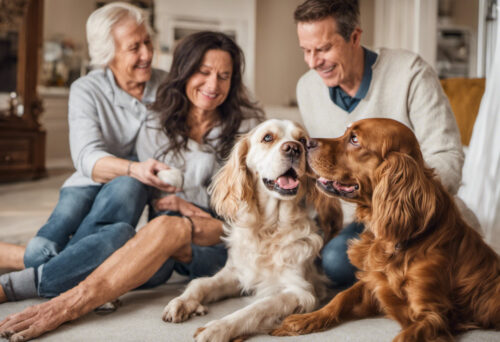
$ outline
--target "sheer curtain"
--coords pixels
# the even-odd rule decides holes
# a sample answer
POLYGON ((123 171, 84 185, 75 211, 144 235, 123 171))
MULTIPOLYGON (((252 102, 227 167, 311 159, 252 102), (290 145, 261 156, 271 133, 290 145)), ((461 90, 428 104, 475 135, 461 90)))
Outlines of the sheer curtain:
POLYGON ((464 201, 476 214, 481 224, 485 240, 500 254, 500 95, 500 25, 496 24, 496 44, 491 66, 486 77, 486 87, 474 127, 463 170, 463 185, 459 191, 459 195, 464 201))
POLYGON ((374 48, 384 47, 409 50, 417 53, 432 66, 435 66, 436 58, 437 34, 437 24, 438 2, 435 0, 374 0, 374 9, 375 13, 374 28, 374 48))

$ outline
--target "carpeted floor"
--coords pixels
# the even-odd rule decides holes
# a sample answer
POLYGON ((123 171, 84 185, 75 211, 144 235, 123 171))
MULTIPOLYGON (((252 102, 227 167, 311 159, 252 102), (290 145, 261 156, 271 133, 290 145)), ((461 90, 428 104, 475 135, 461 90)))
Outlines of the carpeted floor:
MULTIPOLYGON (((210 305, 208 315, 194 318, 182 324, 166 323, 161 320, 161 313, 168 301, 181 293, 186 283, 178 279, 177 281, 152 290, 134 291, 121 297, 122 305, 116 312, 103 316, 93 312, 75 321, 65 324, 55 331, 40 337, 38 341, 64 342, 77 341, 101 341, 105 342, 124 341, 170 341, 174 342, 193 341, 192 336, 197 328, 212 320, 220 318, 248 304, 251 298, 230 299, 210 305)), ((26 243, 46 220, 58 200, 58 189, 69 174, 68 169, 51 169, 48 178, 36 181, 0 185, 0 241, 16 243, 26 243)), ((379 342, 392 340, 400 329, 396 322, 382 318, 373 318, 346 323, 327 331, 311 335, 281 338, 262 335, 252 337, 249 341, 336 341, 340 342, 355 341, 379 342)), ((500 332, 490 331, 472 331, 457 337, 458 342, 500 342, 500 332)), ((12 313, 19 312, 28 306, 44 301, 43 298, 12 303, 0 304, 0 320, 12 313)))

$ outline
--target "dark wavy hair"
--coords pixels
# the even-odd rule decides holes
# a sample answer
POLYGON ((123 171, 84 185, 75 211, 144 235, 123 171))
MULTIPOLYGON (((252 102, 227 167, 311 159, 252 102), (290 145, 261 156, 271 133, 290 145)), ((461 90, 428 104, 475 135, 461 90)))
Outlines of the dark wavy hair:
MULTIPOLYGON (((173 152, 176 156, 180 155, 181 150, 187 148, 189 130, 187 119, 190 103, 185 92, 187 81, 192 75, 198 72, 205 54, 209 50, 222 50, 228 52, 232 58, 233 68, 229 93, 223 103, 218 107, 222 129, 220 137, 221 141, 216 148, 217 157, 222 160, 227 157, 233 146, 239 126, 244 119, 255 118, 261 122, 264 116, 262 109, 254 102, 249 99, 248 91, 244 85, 242 79, 244 68, 244 56, 242 51, 236 43, 228 36, 220 32, 202 31, 188 36, 182 39, 174 50, 172 65, 166 80, 159 86, 155 101, 150 108, 160 114, 162 129, 169 139, 169 147, 163 153, 173 152)), ((202 141, 207 142, 205 136, 202 141)))
POLYGON ((322 20, 328 17, 332 17, 336 21, 338 33, 343 37, 346 42, 350 42, 350 37, 355 28, 359 25, 359 19, 360 13, 358 0, 307 0, 297 7, 294 13, 294 18, 296 23, 307 22, 312 22, 322 20))

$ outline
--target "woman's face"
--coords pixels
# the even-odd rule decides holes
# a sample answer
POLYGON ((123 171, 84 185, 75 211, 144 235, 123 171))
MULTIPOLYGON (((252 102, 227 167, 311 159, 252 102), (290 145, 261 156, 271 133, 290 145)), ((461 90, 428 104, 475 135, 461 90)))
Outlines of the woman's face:
POLYGON ((213 111, 224 102, 229 92, 231 85, 231 78, 233 70, 233 62, 229 53, 222 50, 208 50, 205 54, 198 70, 188 79, 185 91, 193 109, 204 112, 209 112, 213 111))
POLYGON ((144 25, 138 25, 133 19, 127 19, 118 23, 114 28, 112 33, 115 41, 115 55, 109 66, 111 69, 118 83, 122 88, 127 85, 132 85, 146 82, 151 78, 153 50, 151 39, 144 25))

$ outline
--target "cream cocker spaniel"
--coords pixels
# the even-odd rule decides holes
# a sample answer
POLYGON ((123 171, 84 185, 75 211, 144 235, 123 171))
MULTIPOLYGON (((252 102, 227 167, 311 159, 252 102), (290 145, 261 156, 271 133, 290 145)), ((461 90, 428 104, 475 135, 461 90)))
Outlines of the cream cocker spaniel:
POLYGON ((164 321, 181 322, 196 314, 201 315, 208 311, 204 304, 227 297, 249 294, 256 296, 251 304, 218 320, 211 321, 195 333, 195 341, 228 341, 235 338, 270 331, 278 326, 283 318, 292 313, 309 312, 316 306, 323 282, 313 263, 324 243, 313 219, 308 216, 308 199, 312 201, 321 217, 319 221, 327 236, 341 228, 342 216, 338 200, 323 197, 315 190, 314 181, 306 175, 306 145, 309 139, 305 130, 298 124, 285 120, 268 120, 256 127, 238 141, 225 165, 214 178, 212 186, 212 205, 219 215, 225 218, 225 241, 229 249, 227 263, 215 276, 192 280, 182 295, 170 301, 164 310, 163 317, 164 321))

